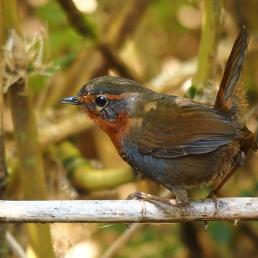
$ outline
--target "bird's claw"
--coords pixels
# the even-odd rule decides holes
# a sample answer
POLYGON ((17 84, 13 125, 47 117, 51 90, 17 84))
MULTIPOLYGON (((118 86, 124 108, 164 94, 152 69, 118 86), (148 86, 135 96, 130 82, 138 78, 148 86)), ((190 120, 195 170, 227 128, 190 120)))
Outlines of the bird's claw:
POLYGON ((130 200, 136 199, 137 200, 142 200, 152 202, 157 202, 176 207, 182 207, 186 205, 188 203, 183 203, 177 202, 177 200, 176 199, 172 199, 164 198, 152 195, 147 193, 141 192, 136 192, 129 194, 127 198, 125 199, 130 200))

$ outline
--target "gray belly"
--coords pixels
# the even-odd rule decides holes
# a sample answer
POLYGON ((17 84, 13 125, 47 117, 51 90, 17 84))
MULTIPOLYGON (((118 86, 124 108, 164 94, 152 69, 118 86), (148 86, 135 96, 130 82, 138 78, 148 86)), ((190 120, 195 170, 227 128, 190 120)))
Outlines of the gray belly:
POLYGON ((178 158, 168 159, 156 158, 150 155, 143 155, 138 152, 136 144, 126 144, 127 148, 123 150, 125 158, 130 165, 155 181, 161 184, 173 192, 173 189, 179 188, 187 190, 192 188, 201 186, 206 184, 208 185, 213 183, 218 178, 231 171, 233 165, 240 153, 239 143, 237 141, 221 147, 214 151, 206 154, 190 155, 178 158))

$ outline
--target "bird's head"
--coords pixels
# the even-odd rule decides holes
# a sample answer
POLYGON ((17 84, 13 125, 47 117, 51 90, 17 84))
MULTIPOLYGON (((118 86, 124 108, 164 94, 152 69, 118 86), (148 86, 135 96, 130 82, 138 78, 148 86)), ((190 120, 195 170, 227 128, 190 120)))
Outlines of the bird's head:
POLYGON ((111 136, 115 134, 120 134, 128 128, 130 118, 141 116, 144 105, 144 98, 152 93, 152 92, 133 81, 122 78, 109 76, 105 76, 94 79, 90 81, 82 87, 77 96, 70 97, 62 99, 60 103, 79 105, 99 127, 111 136))

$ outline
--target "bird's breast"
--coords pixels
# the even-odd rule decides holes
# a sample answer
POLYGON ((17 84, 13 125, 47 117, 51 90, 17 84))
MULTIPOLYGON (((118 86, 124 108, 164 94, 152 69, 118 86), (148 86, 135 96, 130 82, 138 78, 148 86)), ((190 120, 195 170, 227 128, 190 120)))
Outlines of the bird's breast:
POLYGON ((104 119, 100 117, 92 116, 91 117, 94 121, 99 127, 102 130, 109 136, 116 148, 119 153, 121 152, 121 146, 123 139, 127 133, 129 128, 129 119, 128 114, 122 112, 117 114, 116 118, 112 120, 104 119))

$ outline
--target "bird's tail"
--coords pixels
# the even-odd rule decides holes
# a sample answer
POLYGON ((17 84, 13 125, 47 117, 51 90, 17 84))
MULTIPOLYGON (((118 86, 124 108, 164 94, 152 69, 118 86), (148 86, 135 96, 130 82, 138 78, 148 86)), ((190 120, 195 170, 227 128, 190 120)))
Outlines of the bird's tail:
POLYGON ((214 107, 219 110, 233 118, 239 123, 243 123, 243 114, 247 105, 246 96, 246 91, 242 84, 238 81, 240 76, 244 61, 245 57, 245 53, 247 49, 248 45, 248 34, 245 27, 242 27, 235 41, 226 65, 226 66, 220 86, 216 99, 214 107))

